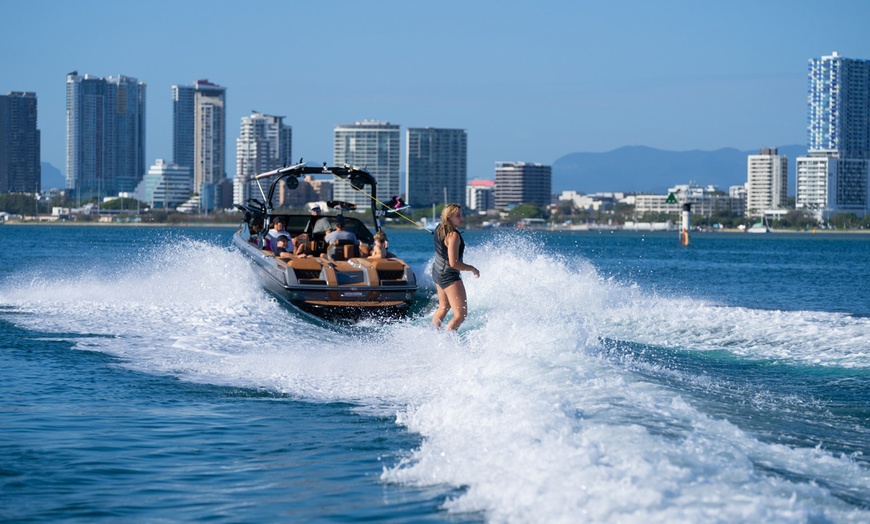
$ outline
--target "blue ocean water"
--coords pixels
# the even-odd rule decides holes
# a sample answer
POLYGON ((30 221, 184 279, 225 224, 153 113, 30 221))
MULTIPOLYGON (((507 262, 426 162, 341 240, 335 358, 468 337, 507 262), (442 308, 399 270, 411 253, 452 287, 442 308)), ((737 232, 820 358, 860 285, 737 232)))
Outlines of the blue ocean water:
POLYGON ((466 278, 470 315, 459 336, 430 329, 433 288, 427 273, 433 247, 428 233, 389 229, 390 247, 413 265, 423 285, 416 317, 396 324, 365 323, 337 328, 284 308, 260 289, 244 258, 230 247, 231 228, 0 226, 0 521, 145 521, 646 522, 868 522, 870 513, 870 235, 696 234, 689 247, 679 247, 673 234, 467 231, 466 259, 481 270, 481 279, 466 278))

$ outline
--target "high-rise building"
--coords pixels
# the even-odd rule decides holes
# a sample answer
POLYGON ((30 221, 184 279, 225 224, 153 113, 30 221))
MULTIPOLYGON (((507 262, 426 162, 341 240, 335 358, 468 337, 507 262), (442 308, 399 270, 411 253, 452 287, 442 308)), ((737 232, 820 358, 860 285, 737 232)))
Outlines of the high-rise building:
POLYGON ((500 209, 523 204, 534 204, 540 206, 550 205, 552 199, 551 192, 552 179, 551 166, 546 166, 539 163, 513 162, 497 162, 495 173, 495 207, 500 209))
MULTIPOLYGON (((360 122, 337 126, 334 131, 334 165, 339 166, 346 164, 367 170, 377 181, 377 194, 380 200, 399 194, 400 188, 400 136, 399 126, 384 122, 366 120, 360 122)), ((370 201, 367 196, 353 189, 348 181, 335 179, 333 189, 333 196, 337 200, 353 203, 359 206, 369 206, 370 201)))
POLYGON ((466 205, 468 209, 480 212, 494 209, 495 203, 494 194, 495 184, 495 180, 473 180, 468 183, 466 191, 466 205))
POLYGON ((103 78, 71 72, 66 78, 66 99, 67 129, 66 166, 67 188, 72 191, 72 195, 80 200, 117 194, 121 192, 133 192, 145 173, 146 85, 131 77, 124 76, 103 78))
POLYGON ((848 59, 835 54, 809 60, 808 131, 808 156, 797 158, 797 183, 796 208, 812 212, 821 221, 835 214, 852 212, 861 215, 870 212, 870 60, 848 59))
POLYGON ((746 215, 752 217, 762 217, 771 214, 767 212, 785 210, 788 204, 788 157, 779 154, 776 148, 762 148, 757 155, 749 155, 747 162, 747 192, 746 215))
POLYGON ((172 163, 179 166, 190 168, 192 173, 194 165, 194 144, 195 98, 196 90, 194 86, 172 85, 173 109, 173 158, 172 163))
POLYGON ((193 189, 199 196, 200 211, 208 211, 217 207, 229 207, 232 203, 232 191, 226 191, 231 186, 226 180, 226 88, 205 80, 198 80, 191 86, 173 85, 173 113, 174 117, 173 130, 173 162, 177 165, 191 167, 193 172, 193 189))
POLYGON ((147 202, 155 209, 173 209, 181 205, 191 197, 192 191, 192 183, 191 168, 170 163, 162 159, 157 159, 155 164, 151 166, 136 191, 136 199, 147 202))
POLYGON ((37 98, 34 92, 11 92, 7 95, 0 95, 0 193, 38 193, 41 187, 40 144, 40 132, 37 128, 37 98))
POLYGON ((262 199, 253 178, 257 175, 290 164, 292 157, 292 128, 283 124, 283 117, 266 115, 255 111, 251 116, 243 117, 241 124, 240 135, 237 140, 236 157, 237 168, 234 183, 234 203, 244 203, 248 198, 255 197, 262 199))
POLYGON ((467 181, 467 136, 464 129, 410 128, 407 130, 406 151, 406 201, 413 206, 427 207, 433 204, 458 203, 464 207, 466 202, 465 192, 467 181))

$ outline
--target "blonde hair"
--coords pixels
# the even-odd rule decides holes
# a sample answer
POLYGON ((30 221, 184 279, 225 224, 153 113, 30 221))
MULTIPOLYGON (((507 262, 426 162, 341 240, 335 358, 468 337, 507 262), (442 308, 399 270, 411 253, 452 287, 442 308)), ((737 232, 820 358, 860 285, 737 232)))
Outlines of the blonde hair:
POLYGON ((385 233, 381 230, 379 230, 374 234, 373 239, 376 242, 386 242, 387 238, 385 233))
POLYGON ((447 204, 443 209, 441 215, 441 222, 436 230, 439 240, 443 242, 449 234, 457 230, 450 220, 461 212, 461 206, 458 204, 447 204))

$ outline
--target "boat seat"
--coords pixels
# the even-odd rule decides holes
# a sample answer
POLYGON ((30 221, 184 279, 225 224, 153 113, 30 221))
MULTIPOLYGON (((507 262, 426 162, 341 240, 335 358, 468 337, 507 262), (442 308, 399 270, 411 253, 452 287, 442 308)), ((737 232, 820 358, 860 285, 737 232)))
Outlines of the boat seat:
POLYGON ((352 243, 347 243, 347 241, 339 241, 329 246, 327 250, 327 258, 334 261, 343 260, 348 260, 348 259, 360 256, 358 246, 352 243))
POLYGON ((404 271, 404 265, 400 262, 395 260, 383 259, 368 259, 372 266, 381 271, 404 271))
POLYGON ((317 260, 316 258, 301 258, 295 257, 287 260, 287 265, 293 269, 308 270, 313 271, 317 270, 319 271, 322 266, 317 260))

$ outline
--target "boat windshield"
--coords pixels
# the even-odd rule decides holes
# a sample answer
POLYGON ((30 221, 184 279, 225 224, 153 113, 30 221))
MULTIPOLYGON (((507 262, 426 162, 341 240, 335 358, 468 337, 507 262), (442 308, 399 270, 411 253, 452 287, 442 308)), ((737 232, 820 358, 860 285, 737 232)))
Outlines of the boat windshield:
MULTIPOLYGON (((346 224, 344 230, 354 233, 359 241, 371 244, 373 241, 373 235, 364 223, 358 219, 346 216, 346 224)), ((322 216, 317 221, 312 229, 312 233, 316 236, 319 234, 324 234, 329 230, 335 229, 335 216, 322 216)))

